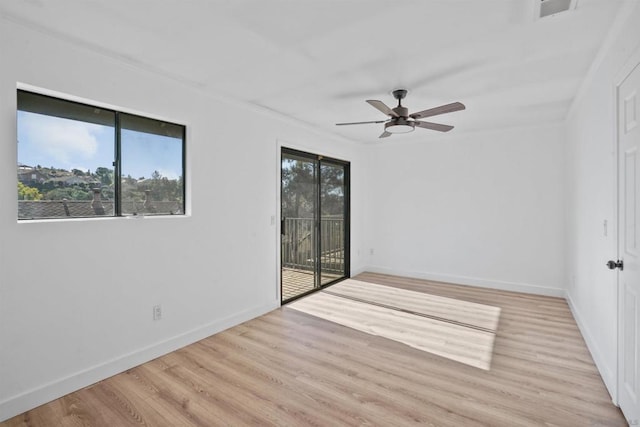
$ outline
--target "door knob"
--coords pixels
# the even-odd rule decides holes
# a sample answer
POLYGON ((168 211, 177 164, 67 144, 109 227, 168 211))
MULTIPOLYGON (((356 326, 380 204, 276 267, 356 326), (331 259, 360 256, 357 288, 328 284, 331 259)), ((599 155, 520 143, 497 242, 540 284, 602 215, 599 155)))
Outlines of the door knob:
POLYGON ((614 260, 609 260, 606 264, 609 269, 613 270, 617 268, 621 270, 623 270, 624 265, 622 260, 612 261, 614 260))

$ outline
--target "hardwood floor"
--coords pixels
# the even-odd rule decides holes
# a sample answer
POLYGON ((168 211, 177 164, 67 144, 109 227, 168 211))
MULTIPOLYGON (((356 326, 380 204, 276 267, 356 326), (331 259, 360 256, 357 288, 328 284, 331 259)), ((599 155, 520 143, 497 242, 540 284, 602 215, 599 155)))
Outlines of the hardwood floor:
POLYGON ((328 288, 293 302, 287 307, 357 330, 403 343, 415 348, 482 369, 489 370, 493 351, 493 346, 500 308, 487 305, 468 302, 404 289, 348 279, 328 288))
POLYGON ((6 421, 0 426, 126 426, 305 425, 328 426, 346 425, 519 426, 627 426, 620 411, 612 404, 565 301, 561 299, 454 285, 366 273, 355 277, 359 280, 500 307, 501 311, 490 372, 475 368, 409 347, 401 343, 361 332, 284 307, 6 421))
POLYGON ((474 303, 462 300, 432 295, 428 293, 414 291, 350 279, 347 279, 323 291, 327 293, 357 300, 364 300, 369 303, 397 309, 410 313, 427 316, 440 320, 447 320, 456 324, 495 332, 499 321, 500 308, 489 305, 474 303))

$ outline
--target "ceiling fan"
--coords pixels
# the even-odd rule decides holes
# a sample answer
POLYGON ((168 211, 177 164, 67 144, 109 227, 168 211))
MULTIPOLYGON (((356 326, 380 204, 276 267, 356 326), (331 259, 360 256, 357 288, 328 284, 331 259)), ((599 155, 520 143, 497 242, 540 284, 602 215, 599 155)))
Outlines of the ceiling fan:
POLYGON ((464 104, 456 102, 409 114, 407 108, 401 105, 401 100, 405 98, 407 94, 407 90, 403 89, 397 89, 392 92, 393 97, 398 100, 398 105, 394 108, 390 108, 380 100, 367 100, 366 102, 391 118, 386 120, 342 123, 337 123, 338 126, 380 123, 384 123, 384 131, 378 138, 385 138, 395 133, 406 133, 411 132, 417 127, 443 132, 447 132, 454 128, 453 126, 421 121, 419 119, 456 111, 463 110, 466 108, 464 104))

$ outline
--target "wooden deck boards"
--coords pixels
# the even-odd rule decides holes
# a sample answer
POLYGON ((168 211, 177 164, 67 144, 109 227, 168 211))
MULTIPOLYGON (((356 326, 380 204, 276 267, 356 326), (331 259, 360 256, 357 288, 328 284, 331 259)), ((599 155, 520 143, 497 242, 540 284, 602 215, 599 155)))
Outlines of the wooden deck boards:
MULTIPOLYGON (((296 269, 284 268, 282 270, 282 296, 284 301, 310 291, 314 289, 314 275, 312 271, 305 271, 296 269)), ((341 277, 340 275, 324 273, 321 279, 321 283, 325 284, 341 277)))
POLYGON ((314 276, 313 272, 308 272, 294 269, 282 268, 282 299, 286 300, 305 293, 314 289, 314 276))
POLYGON ((563 299, 452 285, 366 273, 357 279, 501 308, 491 369, 484 371, 383 338, 374 336, 284 307, 40 407, 0 424, 4 426, 156 426, 279 425, 302 426, 372 425, 389 426, 422 425, 445 426, 627 426, 621 412, 613 405, 566 304, 563 299))

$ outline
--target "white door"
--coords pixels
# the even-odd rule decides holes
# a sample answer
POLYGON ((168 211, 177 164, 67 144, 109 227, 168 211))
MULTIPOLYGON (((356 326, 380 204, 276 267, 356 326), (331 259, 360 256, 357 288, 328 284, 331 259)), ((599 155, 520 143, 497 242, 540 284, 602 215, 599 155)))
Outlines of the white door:
POLYGON ((619 170, 619 223, 618 256, 623 262, 623 268, 618 270, 619 296, 619 325, 618 372, 619 404, 625 416, 631 425, 640 425, 640 360, 639 356, 640 334, 640 163, 640 65, 638 65, 619 87, 618 100, 619 170))

